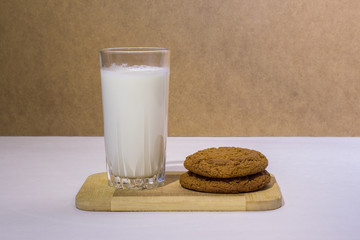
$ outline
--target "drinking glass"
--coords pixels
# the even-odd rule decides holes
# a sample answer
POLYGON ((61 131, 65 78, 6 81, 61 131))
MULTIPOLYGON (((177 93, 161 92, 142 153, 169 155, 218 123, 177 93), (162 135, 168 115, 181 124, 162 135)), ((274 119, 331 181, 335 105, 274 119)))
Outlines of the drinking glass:
POLYGON ((164 185, 165 177, 168 101, 170 62, 170 51, 164 48, 146 47, 128 47, 126 48, 108 48, 100 50, 101 78, 105 147, 108 179, 109 185, 122 189, 150 189, 164 185))

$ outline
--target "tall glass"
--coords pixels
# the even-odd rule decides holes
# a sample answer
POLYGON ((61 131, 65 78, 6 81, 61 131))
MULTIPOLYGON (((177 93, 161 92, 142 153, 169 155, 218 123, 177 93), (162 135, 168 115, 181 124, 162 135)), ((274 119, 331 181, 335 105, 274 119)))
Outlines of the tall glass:
POLYGON ((168 97, 170 62, 170 50, 163 48, 143 48, 132 47, 128 48, 108 48, 100 51, 101 75, 105 143, 108 181, 110 186, 123 189, 149 189, 163 185, 165 180, 165 170, 167 130, 168 97))

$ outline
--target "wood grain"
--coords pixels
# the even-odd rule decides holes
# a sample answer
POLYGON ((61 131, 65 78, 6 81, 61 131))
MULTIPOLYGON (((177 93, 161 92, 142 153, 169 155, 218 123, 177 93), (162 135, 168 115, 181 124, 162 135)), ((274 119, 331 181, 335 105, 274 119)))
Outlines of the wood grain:
POLYGON ((273 174, 270 183, 261 190, 255 192, 238 194, 220 194, 204 193, 188 190, 181 187, 178 180, 181 172, 168 172, 166 176, 166 181, 165 186, 151 190, 133 191, 129 191, 112 188, 107 185, 107 180, 106 173, 99 173, 89 176, 76 196, 76 207, 81 210, 98 211, 236 211, 269 210, 278 208, 282 206, 282 196, 278 185, 273 174))

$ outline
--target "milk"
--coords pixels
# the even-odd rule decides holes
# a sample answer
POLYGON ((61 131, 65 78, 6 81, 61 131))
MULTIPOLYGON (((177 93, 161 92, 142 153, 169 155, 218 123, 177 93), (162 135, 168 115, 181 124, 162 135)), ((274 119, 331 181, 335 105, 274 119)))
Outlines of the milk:
POLYGON ((145 66, 133 66, 129 67, 125 65, 119 66, 114 65, 108 68, 101 68, 101 75, 104 124, 105 146, 107 162, 110 174, 116 177, 127 178, 143 178, 152 177, 162 171, 165 165, 165 155, 167 132, 168 86, 169 70, 165 68, 145 66))

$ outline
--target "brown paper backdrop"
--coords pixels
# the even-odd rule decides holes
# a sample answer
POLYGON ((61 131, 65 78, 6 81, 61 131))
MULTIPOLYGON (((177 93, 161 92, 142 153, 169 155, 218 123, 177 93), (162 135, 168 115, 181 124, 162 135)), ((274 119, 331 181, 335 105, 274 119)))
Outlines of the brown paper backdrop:
POLYGON ((43 0, 21 1, 0 1, 0 135, 103 135, 98 49, 108 47, 131 46, 154 46, 167 47, 172 49, 169 115, 169 136, 360 136, 360 1, 355 0, 343 1, 308 0, 239 1, 229 0, 209 1, 175 0, 159 1, 110 0, 106 1, 67 0, 47 1, 43 0))

